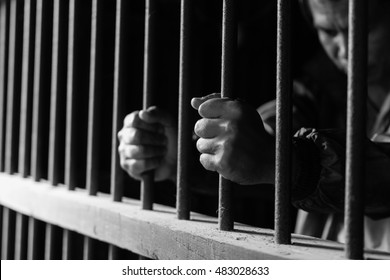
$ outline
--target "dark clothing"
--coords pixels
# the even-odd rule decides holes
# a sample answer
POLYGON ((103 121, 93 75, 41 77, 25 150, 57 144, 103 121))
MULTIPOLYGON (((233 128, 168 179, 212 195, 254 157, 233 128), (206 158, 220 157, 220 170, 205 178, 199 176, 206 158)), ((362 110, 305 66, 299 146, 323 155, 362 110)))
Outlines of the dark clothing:
MULTIPOLYGON (((313 84, 309 80, 302 82, 294 81, 293 92, 293 126, 294 130, 293 145, 297 161, 297 173, 292 186, 292 204, 300 209, 315 213, 342 213, 344 208, 345 178, 345 117, 346 99, 345 88, 334 86, 331 81, 320 84, 313 84)), ((390 92, 385 99, 381 108, 377 109, 368 102, 367 109, 368 114, 367 123, 366 159, 365 190, 365 215, 371 219, 383 221, 387 225, 385 230, 381 229, 386 234, 381 237, 387 245, 379 244, 367 246, 374 247, 390 251, 390 217, 390 198, 390 92)), ((268 131, 273 135, 275 127, 275 101, 271 101, 258 109, 268 131)), ((370 223, 366 222, 366 227, 370 223)), ((313 229, 309 231, 317 231, 313 229)))
MULTIPOLYGON (((305 126, 315 127, 315 120, 320 118, 313 108, 320 106, 311 92, 300 83, 296 82, 294 86, 294 101, 300 105, 294 105, 294 128, 298 130, 293 138, 293 142, 298 162, 298 173, 294 182, 292 198, 294 205, 305 210, 325 213, 342 212, 344 207, 344 183, 345 161, 345 134, 343 130, 337 129, 325 129, 301 128, 305 126), (308 115, 312 110, 313 116, 308 115)), ((366 174, 365 195, 366 203, 365 214, 375 218, 390 216, 390 153, 389 149, 390 143, 390 93, 381 111, 387 112, 387 117, 380 119, 375 125, 381 129, 373 132, 370 136, 374 141, 366 140, 366 174), (381 142, 375 142, 379 134, 381 142)), ((259 108, 259 112, 272 134, 274 127, 275 111, 274 100, 259 108)), ((337 111, 332 111, 333 115, 338 115, 337 111)))

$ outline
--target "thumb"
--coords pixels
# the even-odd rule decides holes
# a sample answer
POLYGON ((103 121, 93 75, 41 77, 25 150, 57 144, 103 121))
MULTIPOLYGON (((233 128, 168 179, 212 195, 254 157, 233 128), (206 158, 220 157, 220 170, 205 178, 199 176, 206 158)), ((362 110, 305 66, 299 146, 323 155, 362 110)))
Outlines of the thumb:
POLYGON ((161 124, 166 127, 172 127, 174 126, 174 122, 173 118, 170 114, 163 110, 162 110, 155 106, 152 106, 148 108, 148 109, 140 111, 139 116, 142 120, 148 123, 157 123, 161 124))
POLYGON ((191 102, 191 106, 195 109, 198 110, 200 106, 201 105, 208 100, 216 98, 221 98, 221 94, 219 93, 214 93, 207 95, 203 97, 198 97, 192 98, 191 102))

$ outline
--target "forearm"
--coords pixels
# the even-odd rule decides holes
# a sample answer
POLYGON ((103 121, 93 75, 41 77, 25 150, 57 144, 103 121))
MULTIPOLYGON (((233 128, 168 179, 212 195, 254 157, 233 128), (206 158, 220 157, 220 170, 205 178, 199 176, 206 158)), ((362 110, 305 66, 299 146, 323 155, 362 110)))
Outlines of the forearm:
MULTIPOLYGON (((342 212, 344 208, 345 182, 345 147, 343 133, 337 133, 330 131, 325 132, 312 130, 308 130, 305 132, 300 131, 294 139, 294 149, 298 160, 294 163, 297 164, 295 177, 294 177, 292 201, 295 206, 304 210, 329 213, 334 212, 342 212)), ((389 173, 390 167, 390 157, 386 154, 375 144, 367 140, 365 149, 366 149, 365 163, 366 167, 365 178, 365 213, 373 217, 390 216, 390 177, 389 173)))

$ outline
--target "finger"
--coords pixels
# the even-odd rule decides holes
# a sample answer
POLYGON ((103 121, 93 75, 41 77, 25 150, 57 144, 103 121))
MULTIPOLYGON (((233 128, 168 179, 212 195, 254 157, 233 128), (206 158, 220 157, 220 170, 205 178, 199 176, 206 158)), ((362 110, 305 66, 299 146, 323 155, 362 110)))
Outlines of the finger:
POLYGON ((157 158, 143 159, 125 159, 121 158, 121 165, 123 169, 127 171, 128 174, 134 178, 139 180, 142 178, 142 174, 145 172, 156 169, 160 166, 163 159, 162 157, 155 157, 157 158))
POLYGON ((160 124, 166 127, 171 127, 175 125, 173 119, 171 115, 165 111, 155 106, 151 106, 153 107, 150 107, 146 110, 142 110, 139 115, 140 115, 141 120, 142 120, 150 124, 160 124))
POLYGON ((214 158, 216 157, 214 155, 206 154, 201 154, 200 157, 200 162, 206 170, 213 171, 217 171, 217 170, 214 158))
POLYGON ((199 106, 208 100, 215 98, 221 98, 221 94, 219 93, 214 93, 201 97, 192 98, 191 102, 191 106, 195 109, 198 110, 199 106))
POLYGON ((216 118, 231 119, 235 119, 243 113, 243 103, 237 100, 233 100, 229 98, 223 98, 219 99, 215 98, 217 99, 212 99, 205 102, 200 106, 198 111, 200 116, 207 118, 216 118))
POLYGON ((135 128, 124 128, 118 133, 118 137, 121 143, 121 144, 144 145, 154 145, 161 146, 166 145, 167 141, 166 137, 164 134, 147 131, 135 128))
POLYGON ((215 137, 220 134, 221 134, 222 130, 221 125, 221 120, 219 119, 204 119, 204 118, 197 121, 194 128, 194 131, 197 136, 204 138, 211 138, 215 137))
POLYGON ((119 153, 126 159, 146 159, 156 157, 161 157, 165 155, 166 153, 166 148, 162 146, 142 145, 127 145, 121 144, 118 148, 119 153))
POLYGON ((163 129, 161 125, 157 123, 150 123, 146 122, 140 118, 140 113, 141 115, 142 111, 135 111, 125 117, 124 122, 124 127, 133 127, 153 132, 158 132, 162 133, 163 129))
POLYGON ((209 139, 199 138, 196 143, 196 146, 198 150, 200 153, 209 154, 215 154, 218 148, 218 146, 215 140, 213 139, 209 139))

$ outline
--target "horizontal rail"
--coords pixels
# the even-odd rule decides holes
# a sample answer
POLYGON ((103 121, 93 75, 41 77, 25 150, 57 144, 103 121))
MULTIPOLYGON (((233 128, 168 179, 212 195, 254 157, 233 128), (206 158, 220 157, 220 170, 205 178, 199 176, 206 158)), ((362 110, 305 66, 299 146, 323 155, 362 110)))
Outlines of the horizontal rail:
MULTIPOLYGON (((65 186, 53 187, 47 182, 35 182, 31 180, 5 174, 0 174, 0 204, 21 213, 51 224, 59 226, 114 245, 153 259, 344 259, 343 244, 299 235, 292 235, 292 245, 279 245, 272 243, 274 231, 256 228, 236 223, 234 232, 222 232, 218 230, 217 219, 193 213, 191 221, 181 220, 176 219, 175 209, 164 206, 156 205, 155 211, 145 211, 140 209, 140 201, 136 200, 124 199, 123 203, 113 202, 109 195, 99 193, 96 197, 88 196, 86 190, 78 190, 70 193, 65 186)), ((390 259, 390 253, 375 253, 370 251, 366 254, 366 258, 383 259, 390 259)))

